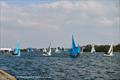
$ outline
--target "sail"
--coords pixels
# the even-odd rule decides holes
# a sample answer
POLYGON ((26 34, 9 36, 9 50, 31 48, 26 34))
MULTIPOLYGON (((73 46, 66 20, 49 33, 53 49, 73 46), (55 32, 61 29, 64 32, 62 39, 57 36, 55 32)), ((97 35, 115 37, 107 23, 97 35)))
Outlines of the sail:
POLYGON ((57 48, 56 47, 55 53, 60 53, 60 50, 57 48))
POLYGON ((48 51, 44 48, 43 51, 45 53, 48 51))
POLYGON ((43 54, 49 56, 51 55, 51 46, 50 48, 51 44, 51 42, 47 50, 46 54, 43 54))
POLYGON ((103 54, 106 56, 113 56, 113 46, 112 43, 107 53, 103 54))
POLYGON ((80 53, 81 51, 81 49, 79 44, 78 43, 77 52, 80 53))
POLYGON ((75 57, 79 55, 81 50, 79 45, 79 43, 77 47, 75 44, 75 43, 73 35, 72 36, 72 48, 68 51, 70 52, 70 56, 75 57))
POLYGON ((94 53, 95 51, 94 45, 92 45, 91 53, 94 53))
POLYGON ((111 45, 109 49, 108 54, 111 55, 113 54, 113 45, 111 45))
POLYGON ((85 48, 86 47, 81 47, 81 53, 83 53, 83 52, 85 48))
POLYGON ((27 48, 28 52, 32 52, 32 48, 28 48, 28 50, 27 48))
POLYGON ((76 47, 73 35, 72 36, 72 48, 75 48, 76 47))
POLYGON ((20 56, 20 52, 21 53, 19 48, 18 55, 16 56, 20 56))
POLYGON ((20 46, 18 42, 15 49, 15 52, 14 53, 18 56, 20 56, 21 52, 20 51, 20 46))
POLYGON ((47 53, 50 57, 51 54, 51 47, 47 53))
POLYGON ((48 48, 48 52, 50 49, 51 43, 50 43, 48 48))

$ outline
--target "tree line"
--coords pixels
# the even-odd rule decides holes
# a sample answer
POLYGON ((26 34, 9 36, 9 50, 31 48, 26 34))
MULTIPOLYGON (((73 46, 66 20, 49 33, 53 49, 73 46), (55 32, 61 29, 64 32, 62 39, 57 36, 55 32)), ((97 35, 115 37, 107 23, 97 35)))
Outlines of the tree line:
MULTIPOLYGON (((96 45, 94 46, 97 53, 98 52, 107 52, 109 50, 110 46, 111 45, 96 45)), ((86 52, 90 52, 92 47, 91 44, 87 44, 89 45, 84 46, 84 50, 82 51, 86 52)), ((120 52, 120 44, 116 44, 118 45, 113 45, 113 51, 116 52, 120 52)))

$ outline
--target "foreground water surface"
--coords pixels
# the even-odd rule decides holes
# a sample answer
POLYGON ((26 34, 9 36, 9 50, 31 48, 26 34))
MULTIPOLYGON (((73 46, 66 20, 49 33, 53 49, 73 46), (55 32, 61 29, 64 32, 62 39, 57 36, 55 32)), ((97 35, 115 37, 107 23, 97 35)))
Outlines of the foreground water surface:
MULTIPOLYGON (((102 54, 104 53, 98 53, 98 52, 93 54, 91 53, 84 53, 79 56, 81 57, 76 58, 72 58, 61 56, 44 57, 42 56, 38 53, 30 53, 24 54, 21 56, 20 57, 7 55, 5 54, 1 54, 0 57, 0 69, 2 69, 6 71, 17 78, 17 80, 120 80, 120 52, 114 53, 116 52, 112 53, 115 55, 111 57, 106 57, 102 54)), ((60 54, 55 54, 57 55, 61 54, 59 53, 60 54)))

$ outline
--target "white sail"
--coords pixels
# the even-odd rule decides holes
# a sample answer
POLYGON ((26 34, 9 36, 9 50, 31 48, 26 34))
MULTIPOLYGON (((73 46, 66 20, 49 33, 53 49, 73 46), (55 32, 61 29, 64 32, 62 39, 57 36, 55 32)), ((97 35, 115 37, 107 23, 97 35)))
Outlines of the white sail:
POLYGON ((86 47, 82 47, 81 50, 81 54, 82 54, 85 48, 86 47))
POLYGON ((95 53, 95 49, 93 44, 92 46, 91 53, 95 53))
POLYGON ((106 56, 113 56, 113 45, 111 43, 111 45, 107 53, 108 54, 103 54, 106 56))
POLYGON ((48 56, 51 56, 51 47, 47 53, 48 56))
POLYGON ((51 47, 50 49, 51 44, 51 42, 47 50, 45 48, 44 54, 42 55, 47 56, 51 56, 51 47))
POLYGON ((112 57, 113 53, 113 45, 111 45, 108 52, 108 55, 111 55, 112 57))
POLYGON ((44 48, 43 51, 45 53, 48 51, 44 48))
POLYGON ((60 53, 60 50, 57 48, 56 47, 55 53, 60 53))

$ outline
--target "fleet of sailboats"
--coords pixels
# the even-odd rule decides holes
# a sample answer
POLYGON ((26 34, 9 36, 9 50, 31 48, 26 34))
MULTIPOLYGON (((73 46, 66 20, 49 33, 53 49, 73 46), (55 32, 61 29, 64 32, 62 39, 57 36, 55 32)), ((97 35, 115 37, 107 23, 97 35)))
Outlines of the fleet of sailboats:
MULTIPOLYGON (((73 34, 72 36, 72 48, 68 49, 67 51, 69 56, 73 57, 77 57, 78 56, 82 53, 84 52, 82 51, 86 48, 84 46, 80 47, 78 43, 78 46, 76 46, 73 34)), ((60 53, 61 52, 59 48, 55 48, 54 50, 51 49, 51 43, 50 43, 48 48, 47 49, 45 48, 42 49, 44 57, 45 56, 51 56, 52 54, 51 55, 52 51, 54 51, 56 53, 60 53)), ((21 56, 20 44, 18 43, 17 42, 16 47, 13 51, 10 51, 13 49, 4 48, 2 49, 1 47, 0 51, 4 50, 2 51, 6 50, 13 52, 12 55, 21 56)), ((108 52, 105 53, 104 56, 113 56, 113 44, 111 44, 109 49, 108 52)), ((91 47, 91 51, 89 52, 94 53, 96 52, 94 44, 92 44, 91 47)), ((34 50, 31 48, 26 49, 29 50, 26 52, 31 52, 34 50)))

